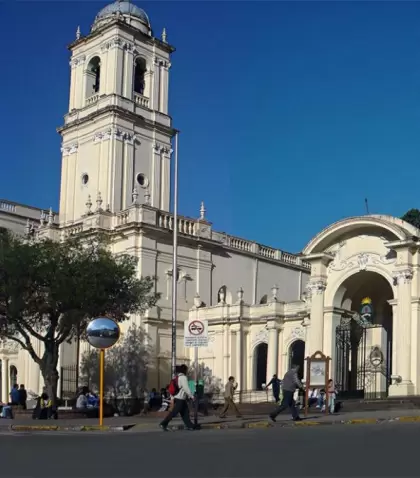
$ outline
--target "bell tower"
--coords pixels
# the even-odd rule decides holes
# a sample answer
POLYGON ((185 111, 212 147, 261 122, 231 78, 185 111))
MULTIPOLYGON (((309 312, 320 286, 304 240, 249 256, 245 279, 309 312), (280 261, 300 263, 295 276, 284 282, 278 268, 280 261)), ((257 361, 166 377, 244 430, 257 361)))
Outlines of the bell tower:
POLYGON ((76 40, 69 45, 71 56, 70 66, 71 70, 69 110, 64 119, 64 125, 58 130, 62 138, 62 161, 60 203, 60 224, 69 224, 81 218, 86 212, 86 204, 98 202, 106 209, 114 213, 126 209, 132 202, 133 191, 137 195, 139 203, 147 201, 151 206, 168 211, 170 202, 170 175, 171 139, 174 134, 171 119, 168 115, 168 94, 170 58, 175 49, 167 43, 165 29, 161 39, 154 38, 148 16, 142 9, 127 1, 118 1, 103 8, 98 14, 88 35, 82 36, 79 27, 76 33, 76 40))

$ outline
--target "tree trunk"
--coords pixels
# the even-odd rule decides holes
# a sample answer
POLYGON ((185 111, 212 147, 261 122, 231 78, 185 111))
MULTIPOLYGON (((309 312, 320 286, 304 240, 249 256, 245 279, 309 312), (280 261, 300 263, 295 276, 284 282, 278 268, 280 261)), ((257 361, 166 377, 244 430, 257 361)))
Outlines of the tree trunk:
POLYGON ((44 353, 42 358, 41 371, 45 384, 45 390, 54 406, 56 404, 58 385, 59 374, 57 370, 58 359, 59 351, 59 346, 53 341, 49 342, 51 343, 45 342, 45 348, 44 353))
POLYGON ((53 404, 53 406, 56 405, 59 374, 56 369, 52 370, 41 370, 44 379, 45 385, 45 390, 53 404))

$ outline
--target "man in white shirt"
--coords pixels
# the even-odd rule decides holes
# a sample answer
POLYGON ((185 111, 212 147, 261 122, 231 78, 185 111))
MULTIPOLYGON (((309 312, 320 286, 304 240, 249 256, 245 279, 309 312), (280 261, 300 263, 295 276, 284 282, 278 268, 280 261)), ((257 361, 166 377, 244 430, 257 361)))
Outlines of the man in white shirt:
POLYGON ((180 414, 185 426, 185 430, 193 430, 194 426, 190 419, 189 410, 187 399, 194 400, 194 396, 189 388, 187 376, 188 369, 186 365, 181 365, 179 368, 179 372, 177 376, 174 380, 176 380, 176 391, 174 395, 174 405, 172 411, 170 411, 164 420, 160 423, 160 427, 165 431, 168 431, 168 425, 171 420, 179 414, 180 414))

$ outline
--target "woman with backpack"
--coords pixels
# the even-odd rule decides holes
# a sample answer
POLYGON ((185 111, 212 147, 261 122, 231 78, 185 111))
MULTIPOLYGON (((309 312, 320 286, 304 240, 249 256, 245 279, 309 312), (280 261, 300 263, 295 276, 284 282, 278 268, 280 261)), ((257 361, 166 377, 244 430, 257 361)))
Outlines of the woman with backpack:
POLYGON ((188 403, 187 402, 188 399, 194 400, 194 396, 191 391, 188 384, 187 375, 188 369, 186 365, 181 365, 179 368, 179 372, 176 377, 173 378, 170 383, 168 389, 169 394, 173 397, 174 401, 173 407, 166 417, 160 424, 160 428, 165 431, 168 431, 168 425, 171 420, 179 414, 179 413, 185 425, 184 429, 189 430, 193 430, 194 426, 190 419, 188 403))

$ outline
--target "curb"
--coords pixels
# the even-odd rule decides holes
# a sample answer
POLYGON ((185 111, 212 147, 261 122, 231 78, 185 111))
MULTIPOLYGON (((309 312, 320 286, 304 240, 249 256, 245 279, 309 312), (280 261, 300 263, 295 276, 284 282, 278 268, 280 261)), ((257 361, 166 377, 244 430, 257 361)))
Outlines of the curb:
POLYGON ((411 423, 420 422, 420 416, 402 416, 404 417, 384 418, 371 418, 359 419, 343 420, 339 420, 320 422, 310 421, 277 423, 274 425, 283 428, 295 428, 306 427, 319 426, 354 425, 363 425, 370 424, 391 423, 396 422, 407 423, 411 423))
POLYGON ((9 430, 16 432, 21 432, 42 431, 46 432, 55 431, 67 431, 82 432, 97 431, 108 432, 125 431, 130 429, 134 427, 134 423, 129 425, 115 426, 86 426, 88 425, 80 426, 53 426, 31 425, 11 425, 9 430))
MULTIPOLYGON (((355 425, 371 424, 390 423, 411 423, 420 422, 420 416, 401 416, 403 417, 385 418, 371 418, 327 421, 311 421, 310 419, 299 422, 288 421, 272 423, 268 420, 261 420, 252 422, 234 422, 206 423, 200 425, 201 430, 247 429, 288 428, 308 428, 320 426, 355 425)), ((121 432, 129 430, 133 431, 138 430, 153 431, 145 429, 150 428, 150 423, 134 424, 115 426, 84 425, 80 426, 28 425, 10 425, 9 430, 13 432, 32 432, 36 431, 49 432, 71 431, 76 432, 91 432, 95 431, 110 432, 121 432)), ((175 431, 184 429, 184 424, 170 426, 170 429, 175 431)))

